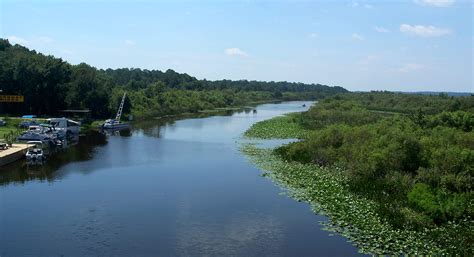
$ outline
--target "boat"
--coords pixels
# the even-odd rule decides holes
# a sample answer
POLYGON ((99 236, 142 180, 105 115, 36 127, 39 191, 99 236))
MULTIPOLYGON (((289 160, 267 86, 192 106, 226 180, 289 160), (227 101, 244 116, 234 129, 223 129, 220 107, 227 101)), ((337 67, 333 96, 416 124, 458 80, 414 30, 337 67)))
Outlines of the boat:
POLYGON ((27 144, 27 151, 25 155, 26 156, 26 160, 28 165, 38 165, 43 164, 46 159, 46 155, 42 141, 28 141, 27 144))
POLYGON ((125 92, 122 98, 121 103, 117 112, 115 119, 107 119, 101 126, 102 129, 107 130, 119 130, 126 129, 130 128, 130 125, 128 123, 124 123, 120 121, 122 113, 126 95, 126 93, 125 92))
POLYGON ((46 124, 39 124, 41 125, 37 125, 29 126, 27 130, 20 135, 17 139, 17 140, 22 141, 40 141, 44 142, 53 141, 58 140, 56 139, 63 140, 66 134, 65 130, 57 129, 56 130, 53 126, 46 124))
POLYGON ((49 135, 42 133, 41 133, 29 131, 26 132, 21 134, 17 139, 19 141, 37 141, 48 142, 52 140, 52 139, 49 135))
POLYGON ((80 130, 80 122, 68 119, 63 117, 64 118, 53 118, 47 119, 47 124, 51 126, 54 129, 52 130, 63 131, 68 135, 73 134, 79 134, 80 130))
POLYGON ((102 126, 103 129, 117 130, 129 128, 130 126, 128 123, 124 123, 119 121, 115 119, 107 119, 102 126))

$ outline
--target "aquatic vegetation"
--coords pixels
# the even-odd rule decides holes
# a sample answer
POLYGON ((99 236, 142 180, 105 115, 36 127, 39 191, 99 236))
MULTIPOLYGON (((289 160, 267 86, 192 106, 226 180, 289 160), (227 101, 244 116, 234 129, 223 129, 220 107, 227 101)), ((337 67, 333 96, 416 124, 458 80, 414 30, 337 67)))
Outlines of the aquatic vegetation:
POLYGON ((312 209, 317 213, 327 215, 331 221, 325 224, 327 230, 339 233, 346 237, 364 253, 377 254, 411 254, 420 255, 460 253, 454 244, 450 249, 443 247, 441 240, 449 241, 449 235, 455 234, 462 229, 468 231, 474 229, 473 221, 465 220, 457 222, 451 222, 446 225, 420 231, 394 228, 390 223, 378 214, 378 203, 355 194, 349 190, 348 179, 343 169, 336 167, 320 167, 316 165, 285 161, 270 149, 262 149, 253 144, 243 144, 240 150, 250 158, 250 160, 264 171, 263 176, 268 177, 287 190, 289 195, 299 201, 305 201, 311 204, 312 209))
POLYGON ((281 139, 286 138, 297 138, 299 139, 307 137, 309 130, 304 129, 297 121, 299 113, 295 113, 287 115, 283 116, 280 116, 253 124, 251 128, 245 132, 244 136, 248 138, 257 138, 264 139, 277 138, 281 139))
POLYGON ((474 168, 473 97, 447 98, 443 96, 407 96, 388 93, 369 93, 365 94, 348 94, 325 99, 306 112, 273 119, 257 123, 244 134, 249 138, 296 138, 304 139, 270 150, 263 150, 251 145, 244 146, 242 151, 251 157, 252 161, 265 171, 264 175, 269 177, 288 190, 289 194, 297 200, 309 202, 315 212, 327 215, 331 222, 327 224, 327 229, 338 232, 348 238, 365 253, 378 254, 406 254, 474 256, 474 194, 472 190, 472 172, 474 168))

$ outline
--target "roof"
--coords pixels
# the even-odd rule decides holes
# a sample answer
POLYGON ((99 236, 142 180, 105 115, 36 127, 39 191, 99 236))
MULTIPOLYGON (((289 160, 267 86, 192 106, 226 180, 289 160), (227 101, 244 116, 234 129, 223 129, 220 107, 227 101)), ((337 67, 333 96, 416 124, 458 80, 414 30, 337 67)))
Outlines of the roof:
POLYGON ((90 111, 89 109, 85 109, 83 110, 61 110, 61 112, 72 113, 89 113, 90 111))

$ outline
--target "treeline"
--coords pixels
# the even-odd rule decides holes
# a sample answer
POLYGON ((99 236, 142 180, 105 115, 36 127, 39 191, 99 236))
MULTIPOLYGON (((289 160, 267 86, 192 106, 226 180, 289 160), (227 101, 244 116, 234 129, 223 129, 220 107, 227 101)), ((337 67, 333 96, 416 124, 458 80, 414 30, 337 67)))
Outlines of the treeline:
POLYGON ((458 97, 450 96, 446 93, 440 93, 437 95, 433 95, 411 94, 382 91, 373 91, 369 93, 362 93, 347 95, 340 95, 335 99, 350 101, 369 110, 380 111, 397 112, 406 114, 420 111, 427 114, 435 114, 444 111, 455 111, 459 110, 470 111, 474 111, 474 102, 472 101, 472 97, 458 97))
POLYGON ((319 84, 309 84, 289 82, 266 82, 242 80, 237 81, 227 80, 208 81, 207 79, 199 80, 187 74, 181 74, 169 69, 165 72, 157 70, 147 70, 123 68, 121 69, 107 69, 103 71, 110 76, 115 84, 132 89, 137 89, 144 88, 148 85, 157 81, 161 81, 170 88, 185 90, 214 90, 233 89, 245 91, 257 91, 280 92, 317 92, 323 94, 329 92, 336 93, 347 92, 343 87, 331 87, 319 84))
POLYGON ((17 94, 25 96, 25 104, 3 104, 1 112, 17 115, 26 113, 40 115, 59 115, 63 109, 89 109, 93 118, 104 118, 113 116, 117 108, 119 100, 124 91, 128 96, 125 111, 140 117, 155 115, 175 114, 183 112, 194 112, 205 109, 245 104, 256 101, 310 99, 320 99, 334 94, 347 92, 344 88, 321 85, 284 82, 234 81, 226 80, 217 81, 199 80, 187 74, 181 74, 171 70, 164 72, 156 70, 128 69, 112 69, 100 70, 86 64, 72 65, 58 58, 41 54, 19 45, 11 45, 6 39, 0 39, 0 88, 4 94, 17 94))
MULTIPOLYGON (((295 117, 295 122, 312 131, 307 139, 278 148, 276 152, 286 159, 322 166, 343 168, 352 191, 378 202, 380 206, 379 213, 396 228, 421 230, 453 222, 464 224, 456 232, 460 242, 444 242, 450 245, 455 245, 462 249, 464 244, 472 244, 474 239, 472 229, 474 210, 474 196, 473 192, 474 178, 474 96, 460 97, 410 95, 379 92, 349 94, 327 98, 304 113, 295 117)), ((444 235, 433 235, 435 241, 443 241, 444 235)))

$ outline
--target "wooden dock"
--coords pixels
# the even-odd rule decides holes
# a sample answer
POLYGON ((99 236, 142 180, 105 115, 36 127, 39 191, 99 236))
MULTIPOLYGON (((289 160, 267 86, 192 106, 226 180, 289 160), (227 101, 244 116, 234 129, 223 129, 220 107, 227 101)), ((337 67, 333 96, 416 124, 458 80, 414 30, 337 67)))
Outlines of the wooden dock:
POLYGON ((26 144, 13 144, 12 146, 5 150, 0 150, 0 166, 3 166, 10 163, 18 160, 22 158, 24 158, 26 152, 27 146, 26 144))

